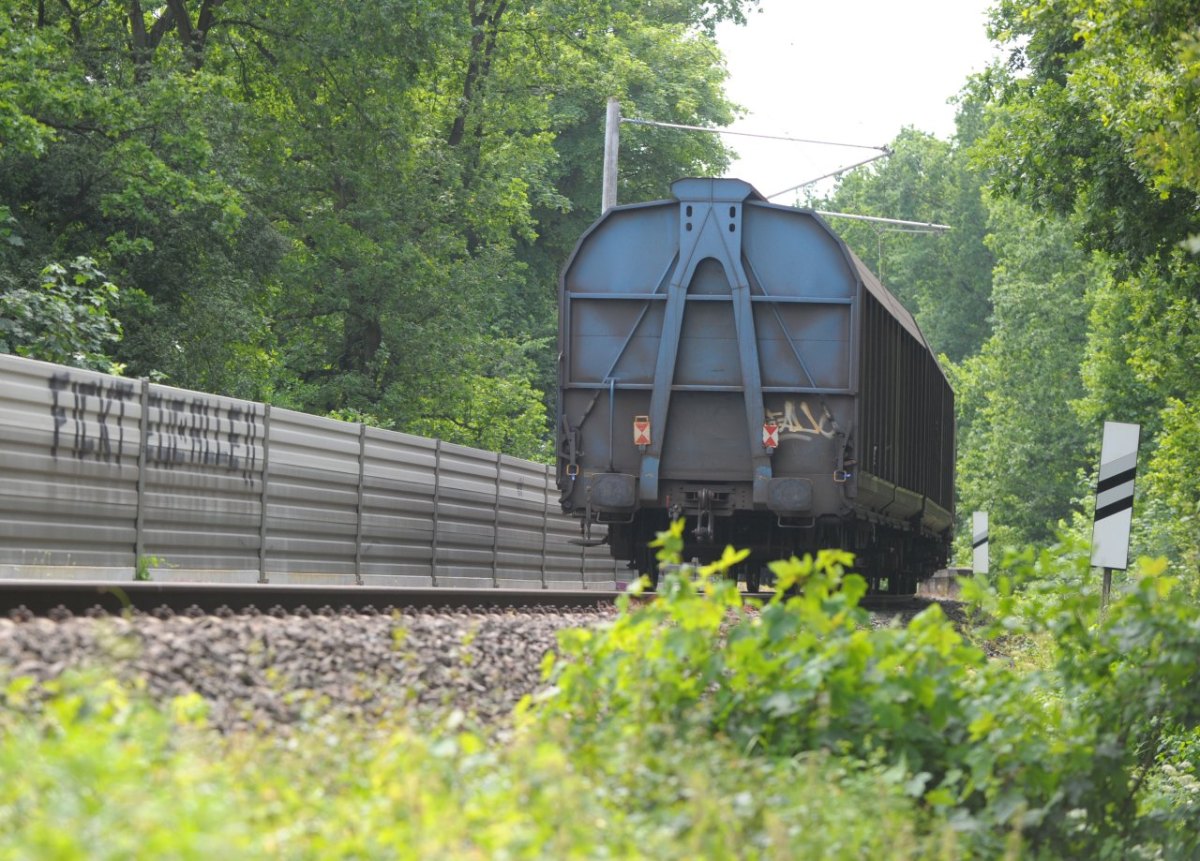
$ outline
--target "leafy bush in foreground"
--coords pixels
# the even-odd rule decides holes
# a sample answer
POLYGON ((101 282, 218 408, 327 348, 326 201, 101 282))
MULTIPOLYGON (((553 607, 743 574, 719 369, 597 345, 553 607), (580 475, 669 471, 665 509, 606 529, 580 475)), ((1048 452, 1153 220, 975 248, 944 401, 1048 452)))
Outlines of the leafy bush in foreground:
POLYGON ((27 701, 26 683, 9 686, 0 713, 0 859, 258 858, 509 859, 628 858, 632 859, 815 858, 937 858, 943 843, 916 826, 922 817, 894 779, 879 768, 850 767, 822 754, 774 760, 747 759, 720 742, 681 738, 656 746, 634 736, 609 748, 602 768, 576 761, 570 740, 553 733, 525 732, 500 745, 464 728, 458 718, 419 731, 401 719, 379 728, 323 721, 286 740, 257 736, 215 737, 204 728, 204 703, 193 694, 162 710, 111 681, 77 678, 57 683, 49 700, 27 701))
MULTIPOLYGON (((871 628, 858 603, 865 591, 863 578, 844 572, 851 558, 838 551, 773 564, 780 588, 758 613, 746 613, 736 588, 718 575, 745 555, 728 551, 725 558, 689 576, 668 578, 658 601, 623 613, 608 630, 567 632, 563 644, 566 659, 553 671, 557 687, 544 705, 542 719, 560 718, 578 749, 599 760, 615 741, 635 733, 663 739, 694 735, 726 740, 737 749, 774 759, 820 750, 855 761, 879 763, 902 775, 907 791, 961 833, 972 853, 993 858, 1019 838, 1029 857, 1063 858, 1196 857, 1200 836, 1170 816, 1197 810, 1195 732, 1200 716, 1200 614, 1176 594, 1160 563, 1145 563, 1104 613, 1084 555, 1018 557, 992 587, 980 580, 964 584, 965 596, 990 614, 984 637, 1031 642, 1041 650, 1041 664, 1031 669, 992 659, 962 639, 935 604, 902 627, 871 628), (785 596, 794 584, 803 594, 785 596)), ((682 535, 677 527, 659 539, 668 560, 676 554, 682 535)))

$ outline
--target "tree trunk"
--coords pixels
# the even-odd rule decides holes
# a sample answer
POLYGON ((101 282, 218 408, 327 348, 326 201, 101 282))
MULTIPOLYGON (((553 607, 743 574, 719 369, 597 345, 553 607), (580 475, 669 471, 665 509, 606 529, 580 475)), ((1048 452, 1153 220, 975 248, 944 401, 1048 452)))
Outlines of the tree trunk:
POLYGON ((464 185, 469 185, 470 177, 477 169, 481 151, 483 127, 477 102, 481 101, 496 52, 500 23, 507 9, 509 0, 470 0, 470 11, 472 34, 462 97, 448 140, 450 147, 459 148, 467 140, 468 124, 472 124, 470 149, 464 153, 464 185))

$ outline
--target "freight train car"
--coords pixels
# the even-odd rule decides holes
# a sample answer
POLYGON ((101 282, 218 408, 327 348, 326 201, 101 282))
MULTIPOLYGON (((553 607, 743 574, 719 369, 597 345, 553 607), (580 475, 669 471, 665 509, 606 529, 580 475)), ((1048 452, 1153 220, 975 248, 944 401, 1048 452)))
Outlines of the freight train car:
POLYGON ((955 444, 953 393, 931 349, 910 314, 814 211, 770 204, 747 183, 733 179, 683 179, 672 184, 674 199, 614 207, 582 236, 560 277, 557 477, 564 511, 580 517, 585 541, 607 541, 614 557, 655 581, 656 566, 648 542, 678 516, 688 519, 686 557, 713 558, 729 543, 753 553, 741 576, 756 590, 768 561, 829 547, 851 550, 873 589, 905 594, 945 562, 952 530, 955 444))

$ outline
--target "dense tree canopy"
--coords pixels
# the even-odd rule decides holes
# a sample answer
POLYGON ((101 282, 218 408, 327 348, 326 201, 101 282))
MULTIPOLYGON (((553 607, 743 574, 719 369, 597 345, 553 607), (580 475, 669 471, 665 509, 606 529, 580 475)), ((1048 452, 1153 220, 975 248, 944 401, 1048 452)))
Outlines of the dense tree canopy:
MULTIPOLYGON (((1056 522, 1067 517, 1080 491, 1079 473, 1089 466, 1089 431, 1074 414, 1071 406, 1085 394, 1079 370, 1086 334, 1088 292, 1100 277, 1100 265, 1073 243, 1071 224, 1057 218, 1040 216, 1018 203, 1003 199, 990 201, 987 243, 997 261, 993 275, 991 333, 981 350, 952 369, 959 410, 959 502, 964 521, 971 511, 987 510, 997 547, 1050 542, 1056 522)), ((960 534, 964 550, 969 529, 960 534)))

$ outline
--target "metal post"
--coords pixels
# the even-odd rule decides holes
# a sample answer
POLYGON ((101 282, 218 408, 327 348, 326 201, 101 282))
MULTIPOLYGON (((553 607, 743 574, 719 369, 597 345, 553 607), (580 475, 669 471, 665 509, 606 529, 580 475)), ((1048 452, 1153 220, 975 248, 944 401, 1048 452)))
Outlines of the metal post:
POLYGON ((541 585, 543 589, 547 589, 547 555, 549 524, 549 514, 550 498, 549 483, 551 466, 545 466, 542 485, 543 505, 543 520, 540 569, 541 585))
POLYGON ((606 116, 602 190, 602 215, 617 204, 617 187, 620 111, 620 102, 613 97, 608 99, 606 116))
POLYGON ((147 458, 147 439, 149 424, 149 391, 150 383, 147 378, 142 378, 141 383, 139 431, 139 443, 137 463, 134 564, 134 576, 136 577, 144 553, 143 530, 145 503, 146 464, 147 458))
POLYGON ((442 441, 437 438, 434 449, 434 479, 432 525, 433 530, 431 554, 431 585, 437 587, 439 536, 440 479, 440 468, 442 441))
POLYGON ((580 551, 580 564, 581 590, 587 590, 587 581, 586 577, 587 571, 587 546, 586 542, 581 542, 580 551))
POLYGON ((498 589, 498 559, 501 506, 502 474, 502 453, 496 452, 496 461, 495 491, 494 508, 493 531, 492 566, 492 573, 493 587, 498 589))
POLYGON ((361 569, 362 561, 362 546, 364 511, 364 488, 366 437, 367 428, 366 424, 360 424, 359 443, 357 492, 354 570, 356 585, 363 585, 361 569))
POLYGON ((267 568, 267 545, 269 484, 271 404, 264 404, 264 422, 262 442, 263 448, 263 459, 261 480, 259 545, 259 583, 268 583, 267 568))
POLYGON ((1113 569, 1106 567, 1103 570, 1102 597, 1101 608, 1104 609, 1108 606, 1110 597, 1113 569))

